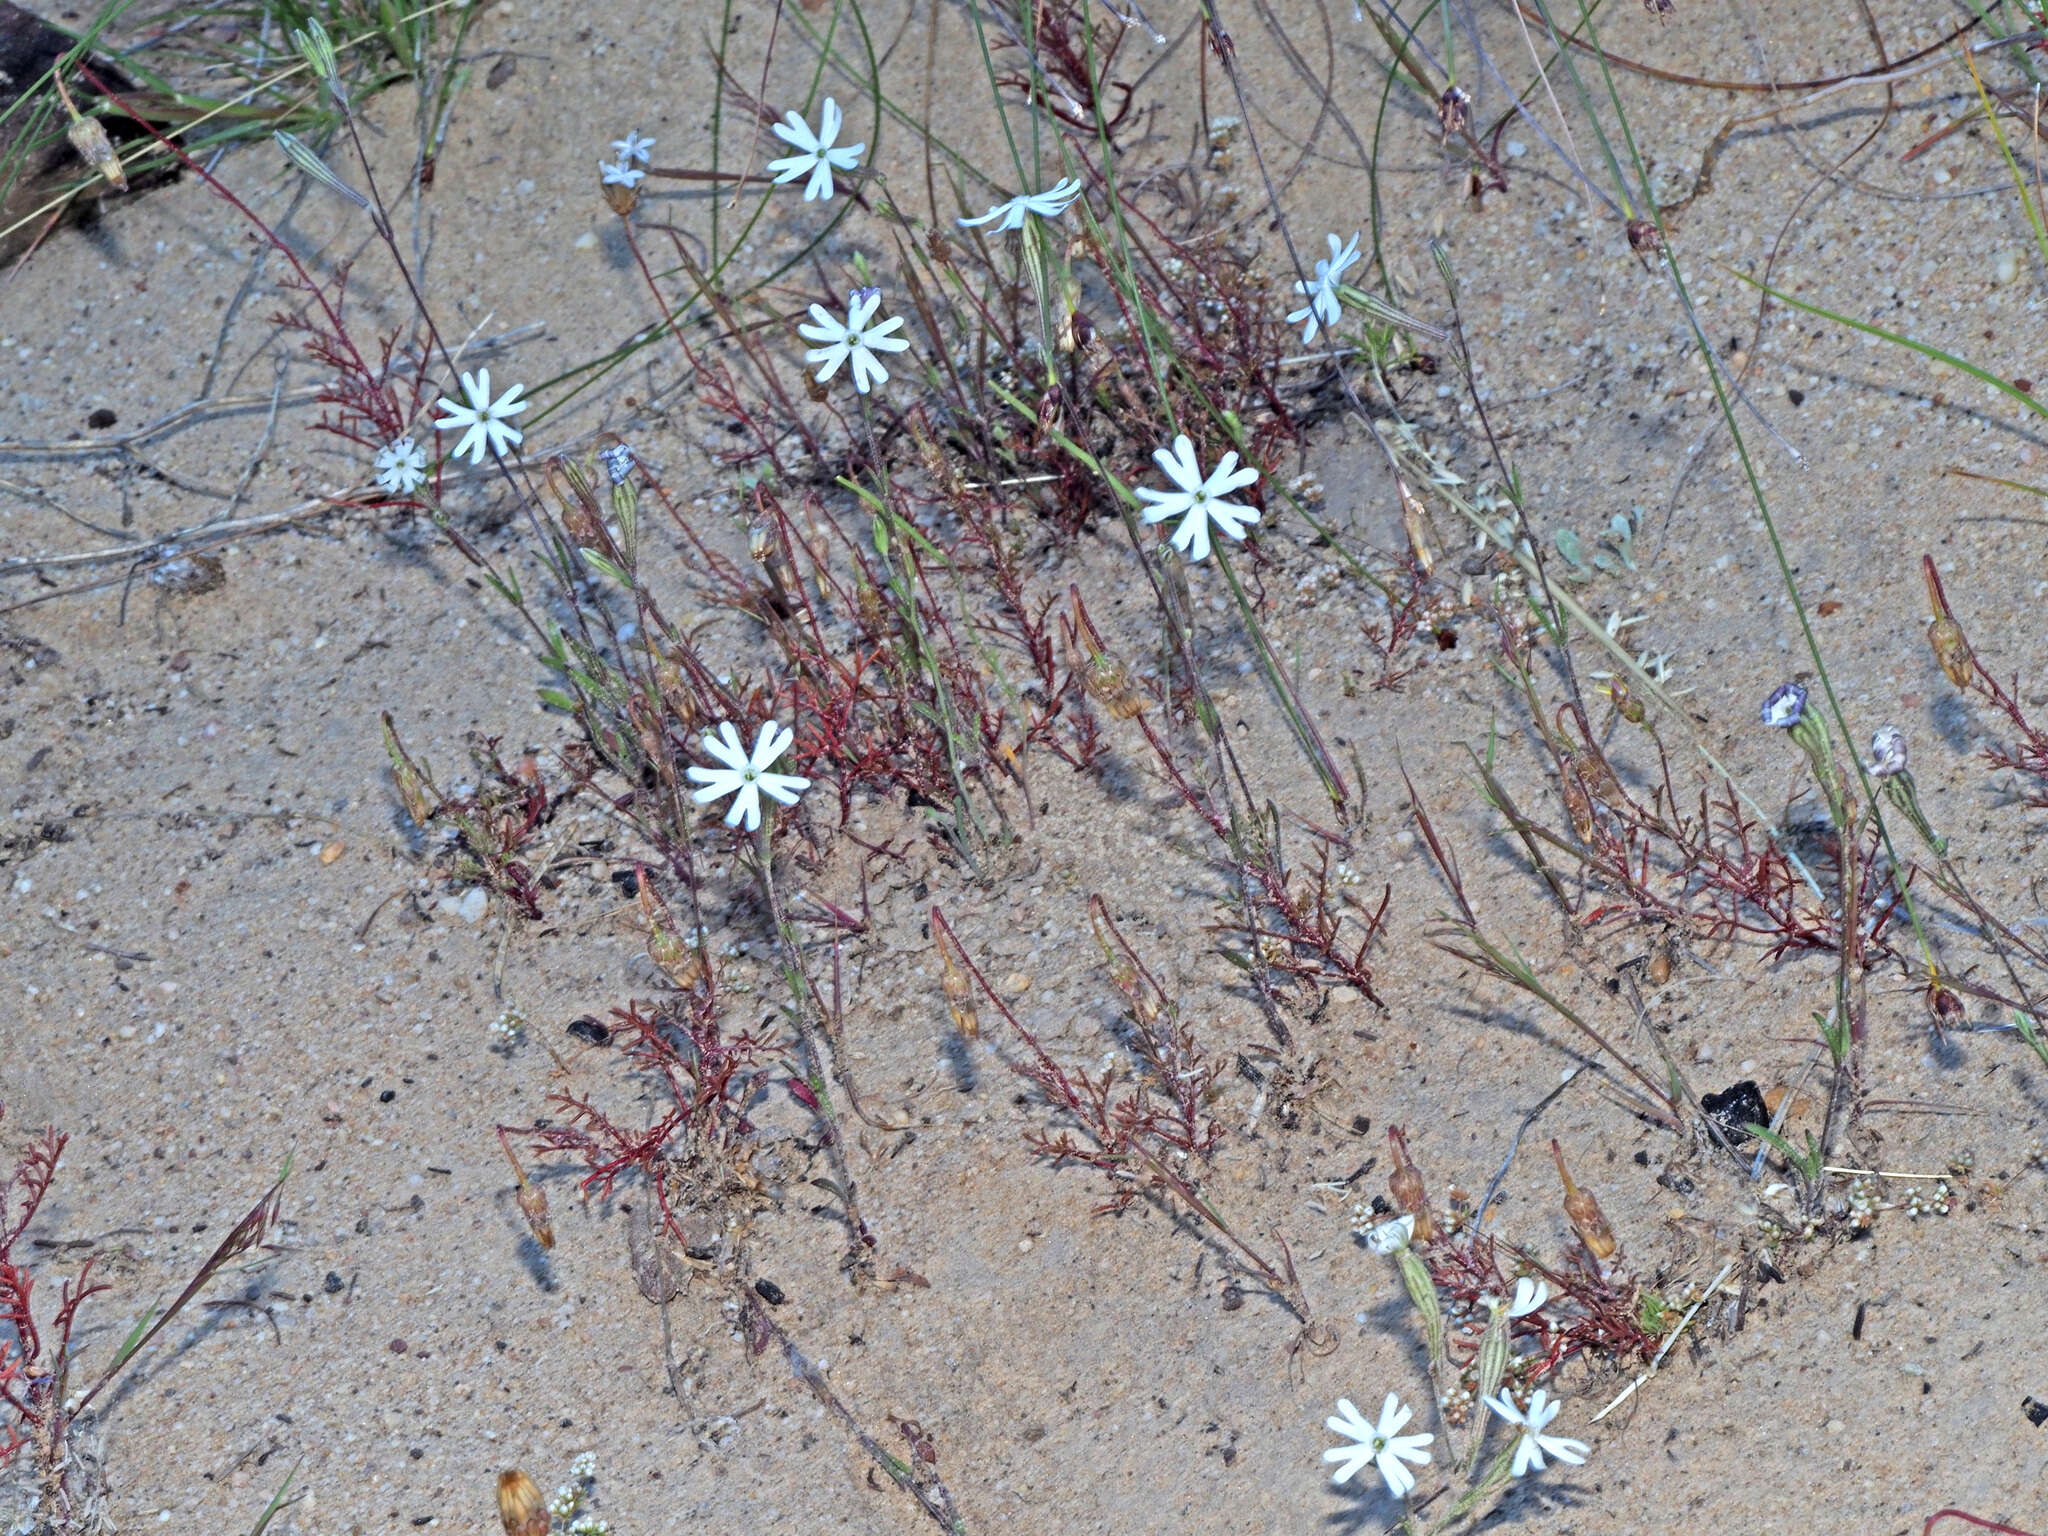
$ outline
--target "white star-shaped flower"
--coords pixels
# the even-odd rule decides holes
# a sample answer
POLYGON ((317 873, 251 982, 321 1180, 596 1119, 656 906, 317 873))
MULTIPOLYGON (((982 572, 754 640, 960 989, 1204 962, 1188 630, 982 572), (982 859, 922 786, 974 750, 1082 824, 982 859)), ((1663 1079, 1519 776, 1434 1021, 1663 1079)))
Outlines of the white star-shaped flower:
POLYGON ((811 782, 806 778, 767 772, 795 740, 792 732, 771 719, 761 725, 751 756, 744 750, 735 725, 729 721, 720 723, 717 736, 707 733, 702 739, 703 750, 728 766, 715 770, 691 764, 686 773, 691 781, 705 786, 692 794, 695 802, 702 804, 730 795, 735 797, 724 824, 737 827, 744 818, 748 831, 758 830, 761 818, 760 796, 763 791, 785 805, 793 805, 811 782))
POLYGON ((1375 1464, 1393 1497, 1404 1500, 1417 1481, 1404 1463, 1427 1465, 1433 1460, 1427 1448, 1435 1437, 1431 1434, 1401 1436, 1400 1431, 1412 1417, 1413 1409, 1401 1404, 1396 1394, 1387 1394, 1377 1425, 1366 1419, 1348 1399, 1338 1400, 1338 1414, 1325 1420, 1328 1431, 1353 1439, 1354 1445, 1329 1447, 1323 1454, 1324 1461, 1343 1463, 1332 1475, 1333 1482, 1342 1486, 1368 1464, 1375 1464))
POLYGON ((868 323, 880 304, 880 290, 872 287, 853 291, 849 296, 847 319, 842 325, 818 304, 809 306, 815 325, 799 324, 797 329, 805 339, 824 344, 805 351, 805 363, 823 365, 815 376, 820 384, 829 380, 842 364, 851 358, 850 372, 858 393, 867 394, 873 384, 885 382, 890 375, 874 355, 875 351, 895 353, 908 349, 908 340, 891 334, 903 325, 902 317, 892 317, 872 326, 868 323))
POLYGON ((1485 1399, 1487 1406, 1509 1423, 1519 1426, 1522 1432, 1515 1448, 1511 1474, 1519 1478, 1531 1469, 1544 1471, 1546 1454, 1572 1465, 1583 1465, 1589 1453, 1589 1447, 1579 1441, 1545 1435, 1542 1431, 1558 1414, 1562 1404, 1548 1401, 1547 1392, 1540 1388, 1532 1395, 1527 1411, 1519 1410, 1505 1393, 1485 1399))
POLYGON ((1297 280, 1293 286, 1296 292, 1309 298, 1309 304, 1287 315, 1289 324, 1307 322, 1303 335, 1304 344, 1313 343, 1319 328, 1334 327, 1342 316, 1338 290, 1344 272, 1358 260, 1358 235, 1354 234, 1349 243, 1341 246, 1334 233, 1327 237, 1330 257, 1316 261, 1313 280, 1297 280))
POLYGON ((649 153, 656 142, 651 138, 644 138, 629 130, 624 139, 610 143, 620 165, 628 165, 636 162, 643 165, 649 162, 649 153))
POLYGON ((1170 492, 1138 487, 1136 496, 1153 504, 1143 514, 1148 525, 1181 515, 1183 519, 1170 542, 1193 563, 1207 558, 1211 548, 1209 529, 1210 522, 1234 540, 1243 541, 1245 525, 1260 521, 1260 513, 1254 508, 1222 499, 1228 493, 1259 480, 1259 471, 1251 467, 1238 468, 1238 453, 1227 452, 1214 472, 1203 479, 1190 437, 1178 434, 1171 449, 1156 449, 1153 460, 1179 489, 1170 492))
POLYGON ((636 187, 645 177, 646 172, 631 165, 622 159, 618 164, 600 162, 600 167, 603 185, 619 184, 628 187, 636 187))
POLYGON ((998 232, 1019 230, 1024 226, 1027 216, 1034 214, 1044 219, 1058 218, 1080 194, 1083 185, 1078 179, 1064 178, 1051 187, 1038 193, 1022 194, 992 208, 982 216, 957 220, 960 225, 970 227, 981 226, 999 220, 998 232))
POLYGON ((489 369, 483 367, 474 374, 461 373, 461 383, 467 405, 444 396, 436 404, 448 414, 435 422, 437 431, 463 429, 463 435, 458 441, 452 457, 460 458, 467 453, 473 466, 482 464, 486 451, 502 455, 523 441, 523 434, 510 425, 508 418, 526 410, 531 402, 518 399, 524 387, 516 384, 495 401, 491 398, 489 369))
POLYGON ((377 484, 389 494, 400 496, 409 495, 425 481, 425 454, 409 435, 398 438, 377 453, 374 462, 378 471, 377 484))
POLYGON ((1507 1312, 1511 1319, 1519 1319, 1539 1311, 1546 1303, 1550 1294, 1547 1282, 1525 1276, 1517 1278, 1514 1295, 1507 1312))
POLYGON ((864 142, 848 146, 834 146, 844 118, 834 98, 826 97, 822 106, 819 132, 813 133, 804 119, 794 110, 788 111, 784 122, 772 125, 772 132, 800 153, 770 162, 766 169, 778 173, 774 179, 780 185, 810 174, 803 200, 830 200, 834 193, 833 169, 849 172, 855 169, 866 146, 864 142))
POLYGON ((1412 1242, 1415 1219, 1414 1214, 1405 1214, 1397 1218, 1382 1222, 1368 1229, 1364 1234, 1367 1244, 1374 1252, 1388 1256, 1398 1253, 1412 1242))

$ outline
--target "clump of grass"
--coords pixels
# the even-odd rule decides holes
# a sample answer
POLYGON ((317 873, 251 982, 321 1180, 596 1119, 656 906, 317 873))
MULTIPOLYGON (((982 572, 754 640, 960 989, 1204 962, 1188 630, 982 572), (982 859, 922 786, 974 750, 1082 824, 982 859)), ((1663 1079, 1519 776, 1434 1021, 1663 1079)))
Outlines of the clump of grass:
POLYGON ((460 52, 478 7, 449 0, 192 0, 104 0, 72 45, 40 78, 19 80, 0 118, 0 201, 8 208, 0 248, 38 239, 76 196, 94 189, 101 175, 82 161, 51 179, 41 174, 74 118, 64 86, 74 80, 81 92, 76 107, 119 139, 119 164, 127 181, 145 185, 175 171, 181 163, 170 142, 192 159, 207 160, 233 145, 265 141, 280 131, 322 145, 342 129, 350 106, 408 79, 417 87, 421 139, 416 178, 427 185, 455 100, 469 73, 460 52), (317 26, 331 43, 336 65, 332 83, 319 79, 292 41, 317 26), (113 60, 119 74, 99 78, 94 57, 113 60), (161 137, 135 131, 137 120, 154 125, 161 137))
POLYGON ((139 1353, 232 1261, 258 1247, 278 1220, 288 1168, 220 1242, 173 1301, 145 1308, 110 1359, 80 1387, 73 1378, 79 1366, 76 1338, 81 1308, 110 1287, 92 1278, 94 1257, 61 1282, 55 1307, 39 1317, 33 1296, 40 1277, 23 1251, 23 1239, 53 1187, 68 1137, 51 1127, 31 1142, 15 1159, 0 1189, 0 1342, 0 1472, 24 1456, 34 1475, 27 1514, 37 1528, 88 1534, 111 1530, 95 1402, 139 1353))

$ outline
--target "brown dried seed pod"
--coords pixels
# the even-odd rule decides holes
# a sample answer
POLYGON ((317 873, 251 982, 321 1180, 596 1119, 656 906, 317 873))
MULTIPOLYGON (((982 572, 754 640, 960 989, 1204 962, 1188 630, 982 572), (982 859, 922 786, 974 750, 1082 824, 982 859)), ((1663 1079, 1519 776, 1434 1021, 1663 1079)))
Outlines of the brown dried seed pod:
POLYGON ((546 1536, 550 1526, 550 1515, 541 1491, 531 1478, 521 1470, 514 1469, 500 1473, 497 1484, 497 1502, 502 1526, 508 1536, 546 1536))
POLYGON ((1673 943, 1667 934, 1653 943, 1648 956, 1645 972, 1647 978, 1654 987, 1663 987, 1670 979, 1673 968, 1673 943))
POLYGON ((1966 1017, 1966 1008, 1960 996, 1937 981, 1930 984, 1924 997, 1938 1034, 1944 1030, 1962 1025, 1966 1017))
POLYGON ((1642 724, 1646 718, 1646 707, 1618 677, 1609 684, 1610 697, 1618 714, 1633 724, 1642 724))
POLYGON ((1425 577, 1433 573, 1435 561, 1428 539, 1426 510, 1404 480, 1396 480, 1402 508, 1404 530, 1408 538, 1415 563, 1425 577))
POLYGON ((69 141, 85 162, 100 173, 116 191, 128 191, 128 183, 124 168, 110 141, 105 128, 97 117, 82 117, 73 121, 67 131, 69 141))
POLYGON ((552 1249, 556 1241, 545 1192, 531 1183, 513 1151, 505 1130, 501 1127, 498 1134, 503 1149, 514 1171, 517 1184, 517 1204, 533 1236, 543 1249, 552 1249))
POLYGON ((1955 688, 1966 690, 1972 681, 1975 669, 1970 645, 1960 625, 1953 617, 1931 558, 1923 557, 1923 575, 1929 598, 1935 617, 1928 630, 1928 639, 1938 664, 1955 688))
POLYGON ((1095 653, 1087 658, 1082 672, 1085 690, 1117 720, 1126 720, 1143 713, 1149 702, 1121 661, 1105 654, 1095 653))
POLYGON ((950 1015, 957 1029, 968 1039, 979 1038, 978 1016, 974 1006, 972 981, 964 969, 956 962, 950 947, 944 938, 934 934, 934 941, 942 962, 942 988, 950 1015))
POLYGON ((1389 1190, 1396 1207, 1404 1213, 1414 1217, 1413 1238, 1418 1241, 1427 1241, 1434 1235, 1423 1177, 1409 1156, 1403 1131, 1398 1127, 1389 1127, 1389 1136, 1396 1167, 1389 1181, 1389 1190))
POLYGON ((1560 753, 1560 792, 1574 832, 1581 842, 1591 842, 1595 829, 1591 798, 1579 774, 1576 763, 1568 753, 1560 753))
POLYGON ((1628 800, 1608 762, 1598 750, 1589 748, 1576 759, 1582 779, 1588 792, 1603 804, 1620 813, 1628 808, 1628 800))
POLYGON ((1952 618, 1940 617, 1929 626, 1928 639, 1938 664, 1953 685, 1959 689, 1967 689, 1974 675, 1973 657, 1970 645, 1960 625, 1952 618))
POLYGON ((1565 1189, 1564 1210, 1574 1229, 1595 1259, 1603 1261, 1613 1255, 1617 1248, 1617 1242, 1594 1196, 1576 1186, 1565 1166, 1558 1140, 1552 1139, 1553 1157, 1565 1189))

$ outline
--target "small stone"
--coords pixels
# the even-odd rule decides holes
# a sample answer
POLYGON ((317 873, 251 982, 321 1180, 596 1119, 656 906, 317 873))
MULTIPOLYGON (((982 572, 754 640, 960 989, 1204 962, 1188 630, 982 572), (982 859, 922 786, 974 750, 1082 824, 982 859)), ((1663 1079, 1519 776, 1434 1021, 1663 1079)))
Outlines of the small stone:
POLYGON ((1527 152, 1527 147, 1522 141, 1511 139, 1505 145, 1507 157, 1521 159, 1527 152))
POLYGON ((2019 264, 2017 253, 2009 248, 1997 253, 1994 266, 1995 280, 1999 285, 2008 285, 2014 282, 2018 276, 2019 264))
POLYGON ((461 897, 455 908, 455 913, 464 923, 473 924, 481 920, 487 910, 488 898, 487 892, 481 887, 473 887, 461 897))
POLYGON ((1022 972, 1011 972, 1001 979, 1000 988, 1006 996, 1017 997, 1028 991, 1032 984, 1032 977, 1022 972))
POLYGON ((332 865, 346 852, 346 844, 338 839, 327 843, 320 848, 318 855, 319 863, 324 866, 332 865))
POLYGON ((1019 1241, 1017 1245, 1017 1251, 1021 1254, 1030 1252, 1034 1246, 1034 1240, 1027 1236, 1019 1241))

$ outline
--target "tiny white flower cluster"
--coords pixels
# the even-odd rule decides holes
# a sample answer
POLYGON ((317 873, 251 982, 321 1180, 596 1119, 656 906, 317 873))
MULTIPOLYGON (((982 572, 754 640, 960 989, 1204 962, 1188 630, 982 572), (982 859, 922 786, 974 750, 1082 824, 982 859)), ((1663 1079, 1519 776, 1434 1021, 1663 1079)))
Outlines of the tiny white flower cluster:
POLYGON ((569 1536, 608 1536, 609 1526, 607 1521, 593 1514, 585 1513, 572 1520, 568 1526, 569 1536))
POLYGON ((611 142, 617 158, 614 162, 599 161, 603 184, 636 187, 646 174, 640 167, 648 164, 650 152, 655 141, 650 138, 643 138, 630 130, 623 140, 611 142))
POLYGON ((1879 1194, 1875 1180, 1867 1176, 1857 1176, 1851 1180, 1846 1199, 1846 1220, 1853 1230, 1867 1230, 1874 1225, 1879 1205, 1879 1194))
POLYGON ((509 1005, 486 1027, 493 1047, 508 1048, 516 1044, 524 1030, 526 1023, 525 1017, 516 1005, 509 1005))
POLYGON ((580 1505, 582 1496, 580 1488, 566 1483, 557 1488, 548 1500, 547 1509, 553 1519, 566 1522, 574 1517, 580 1505))
POLYGON ((570 1466, 570 1477, 576 1481, 588 1483, 595 1479, 597 1463, 594 1451, 585 1451, 576 1456, 570 1466))
POLYGON ((1916 1217, 1932 1215, 1946 1216, 1950 1210, 1950 1190, 1946 1181, 1938 1181, 1931 1191, 1913 1190, 1907 1197, 1903 1207, 1910 1216, 1916 1217))

